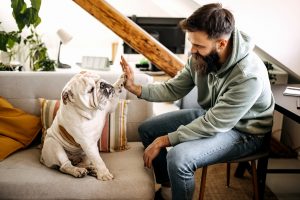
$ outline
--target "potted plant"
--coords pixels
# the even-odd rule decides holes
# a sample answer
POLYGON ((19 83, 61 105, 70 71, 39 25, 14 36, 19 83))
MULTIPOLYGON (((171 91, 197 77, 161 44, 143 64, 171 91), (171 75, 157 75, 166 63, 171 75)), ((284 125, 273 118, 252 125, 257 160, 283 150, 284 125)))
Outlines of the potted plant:
MULTIPOLYGON (((55 70, 56 65, 55 61, 50 59, 48 55, 46 46, 41 40, 35 28, 40 24, 41 20, 38 15, 40 8, 41 0, 31 0, 31 7, 27 7, 27 4, 22 0, 11 0, 11 6, 13 10, 12 14, 16 22, 18 27, 18 31, 14 31, 10 32, 0 31, 0 50, 7 53, 9 56, 9 62, 12 58, 18 52, 14 51, 16 44, 23 45, 28 50, 28 54, 27 59, 29 59, 29 64, 31 69, 35 71, 51 71, 55 70), (24 37, 21 36, 25 27, 30 28, 30 33, 28 36, 24 37)), ((0 63, 0 70, 4 68, 8 63, 0 63)))
POLYGON ((30 29, 31 34, 24 39, 24 43, 29 49, 29 55, 28 53, 29 60, 29 64, 30 66, 33 71, 54 71, 55 69, 56 64, 54 60, 51 60, 48 56, 47 49, 43 42, 41 40, 39 36, 36 31, 35 32, 33 28, 30 29))
MULTIPOLYGON (((14 49, 15 44, 18 43, 18 45, 21 41, 21 37, 19 32, 15 31, 8 32, 2 31, 0 31, 0 50, 2 51, 1 56, 0 67, 0 71, 11 71, 15 70, 15 67, 12 65, 10 65, 10 62, 15 54, 16 54, 16 51, 14 49)), ((1 26, 1 21, 0 24, 1 26)))

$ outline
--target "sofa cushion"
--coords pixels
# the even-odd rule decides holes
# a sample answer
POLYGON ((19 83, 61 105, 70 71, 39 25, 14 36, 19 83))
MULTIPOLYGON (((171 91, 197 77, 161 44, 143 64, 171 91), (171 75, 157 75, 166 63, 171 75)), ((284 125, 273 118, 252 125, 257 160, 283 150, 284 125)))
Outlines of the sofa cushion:
POLYGON ((154 192, 155 188, 152 170, 145 168, 142 159, 144 148, 140 142, 129 142, 131 147, 130 150, 112 153, 101 153, 101 156, 112 174, 114 175, 114 179, 110 181, 101 181, 92 176, 88 176, 81 178, 75 178, 67 174, 63 174, 57 170, 48 168, 39 162, 40 156, 40 150, 36 147, 30 148, 16 153, 0 163, 0 199, 100 199, 129 199, 127 200, 141 199, 145 200, 150 199, 154 199, 154 192))
MULTIPOLYGON (((102 132, 101 138, 98 143, 99 149, 102 152, 112 152, 125 150, 129 148, 126 135, 127 129, 127 111, 129 100, 120 100, 117 107, 115 111, 107 116, 106 119, 105 125, 102 132)), ((41 141, 43 145, 44 138, 46 134, 46 130, 50 127, 55 117, 60 105, 60 100, 51 100, 40 98, 39 99, 41 106, 41 111, 42 133, 42 139, 41 141)))
POLYGON ((14 108, 7 100, 0 96, 0 161, 19 149, 27 147, 33 140, 39 132, 41 128, 40 118, 30 114, 26 113, 20 109, 14 108))

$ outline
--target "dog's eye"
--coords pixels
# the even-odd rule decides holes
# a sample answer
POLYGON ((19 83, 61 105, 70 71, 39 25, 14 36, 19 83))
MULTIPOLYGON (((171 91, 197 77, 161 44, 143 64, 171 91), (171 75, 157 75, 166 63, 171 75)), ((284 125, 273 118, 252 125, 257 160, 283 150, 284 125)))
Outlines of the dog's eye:
POLYGON ((100 85, 100 89, 104 89, 106 85, 104 82, 101 82, 100 85))
POLYGON ((87 92, 89 93, 93 93, 94 89, 94 87, 93 87, 87 92))

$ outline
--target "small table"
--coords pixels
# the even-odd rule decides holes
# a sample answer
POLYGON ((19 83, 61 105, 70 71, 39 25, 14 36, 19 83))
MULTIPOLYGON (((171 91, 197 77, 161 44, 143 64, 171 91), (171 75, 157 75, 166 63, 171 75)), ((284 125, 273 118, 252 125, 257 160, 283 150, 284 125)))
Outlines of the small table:
POLYGON ((297 122, 298 123, 300 123, 300 109, 297 109, 296 104, 297 97, 298 98, 300 98, 300 97, 291 96, 287 96, 283 95, 283 93, 287 86, 298 87, 300 87, 300 84, 290 84, 288 85, 272 85, 272 90, 275 100, 275 110, 276 110, 284 115, 297 122))
MULTIPOLYGON (((291 96, 287 96, 283 95, 283 93, 287 86, 298 87, 300 87, 300 84, 290 84, 288 85, 272 85, 272 91, 275 101, 275 110, 290 118, 298 123, 300 123, 300 109, 297 109, 296 102, 296 101, 298 97, 291 96)), ((239 163, 239 164, 235 172, 235 176, 238 177, 242 177, 246 168, 247 170, 251 169, 251 168, 248 162, 243 162, 245 163, 239 163)), ((267 169, 266 173, 300 173, 300 169, 267 169)), ((260 198, 263 199, 263 196, 264 192, 265 182, 265 178, 259 180, 259 184, 260 198)))
MULTIPOLYGON (((272 85, 272 92, 275 99, 275 110, 279 112, 293 120, 298 123, 300 123, 300 109, 297 109, 296 103, 296 99, 300 97, 282 95, 287 86, 298 87, 300 87, 300 84, 293 84, 285 85, 287 84, 283 85, 272 85)), ((300 173, 300 169, 269 169, 268 168, 267 173, 300 173)))

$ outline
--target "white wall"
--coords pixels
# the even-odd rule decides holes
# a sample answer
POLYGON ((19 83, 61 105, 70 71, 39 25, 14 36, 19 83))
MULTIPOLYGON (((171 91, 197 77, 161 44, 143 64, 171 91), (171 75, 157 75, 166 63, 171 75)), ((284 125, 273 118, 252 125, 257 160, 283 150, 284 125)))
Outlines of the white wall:
MULTIPOLYGON (((111 44, 116 41, 120 42, 118 47, 122 48, 122 40, 110 30, 71 0, 42 0, 42 3, 40 11, 41 23, 38 27, 38 31, 42 36, 42 38, 48 48, 51 59, 56 59, 59 41, 56 31, 61 27, 74 37, 67 45, 62 46, 61 53, 61 62, 71 63, 80 62, 82 56, 105 56, 111 58, 111 44)), ((149 0, 106 0, 110 4, 126 16, 130 16, 134 14, 138 16, 156 16, 165 17, 169 16, 178 17, 186 17, 187 13, 193 12, 188 5, 192 4, 197 5, 194 1, 189 4, 183 3, 183 0, 166 0, 162 2, 158 0, 149 1, 149 0), (173 9, 166 9, 166 3, 169 3, 173 9)), ((4 30, 8 31, 17 29, 14 20, 11 15, 10 0, 0 0, 0 20, 3 24, 4 30)))
MULTIPOLYGON (((300 19, 300 0, 220 0, 216 1, 208 0, 106 0, 118 10, 125 15, 130 15, 135 14, 139 16, 160 16, 187 17, 196 9, 201 5, 211 2, 220 2, 234 13, 238 27, 242 30, 246 32, 256 40, 257 45, 291 70, 300 76, 300 23, 296 20, 300 19)), ((56 34, 57 29, 63 28, 73 35, 73 40, 62 48, 62 61, 71 62, 80 61, 82 56, 86 55, 103 56, 111 57, 111 43, 118 40, 121 42, 118 37, 111 31, 70 0, 42 0, 40 15, 42 22, 38 27, 38 31, 42 34, 43 40, 49 49, 51 58, 56 59, 59 40, 56 34)), ((0 0, 0 20, 3 24, 4 30, 17 30, 11 15, 10 0, 0 0)))

